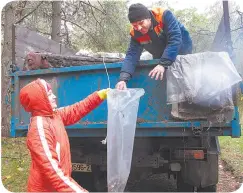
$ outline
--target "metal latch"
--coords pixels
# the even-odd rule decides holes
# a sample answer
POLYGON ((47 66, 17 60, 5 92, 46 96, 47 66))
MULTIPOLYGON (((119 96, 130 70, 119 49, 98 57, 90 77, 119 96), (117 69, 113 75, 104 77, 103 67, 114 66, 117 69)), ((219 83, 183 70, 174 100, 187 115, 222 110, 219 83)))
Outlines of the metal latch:
POLYGON ((203 131, 203 127, 201 126, 192 126, 192 131, 194 136, 201 136, 201 135, 203 131))

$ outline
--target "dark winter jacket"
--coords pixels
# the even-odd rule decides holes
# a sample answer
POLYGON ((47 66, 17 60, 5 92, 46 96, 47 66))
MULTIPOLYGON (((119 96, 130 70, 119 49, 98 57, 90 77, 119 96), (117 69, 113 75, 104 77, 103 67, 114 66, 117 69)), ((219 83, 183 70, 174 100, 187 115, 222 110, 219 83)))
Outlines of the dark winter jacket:
POLYGON ((165 10, 161 8, 156 8, 150 11, 151 17, 152 26, 148 33, 144 35, 138 31, 131 29, 130 35, 131 33, 130 45, 128 49, 121 69, 120 80, 126 81, 130 79, 133 74, 135 70, 136 65, 139 61, 141 54, 144 49, 151 53, 154 59, 160 59, 160 64, 164 66, 168 66, 172 64, 175 60, 178 54, 183 55, 188 54, 192 52, 192 41, 187 30, 175 17, 170 10, 165 10))

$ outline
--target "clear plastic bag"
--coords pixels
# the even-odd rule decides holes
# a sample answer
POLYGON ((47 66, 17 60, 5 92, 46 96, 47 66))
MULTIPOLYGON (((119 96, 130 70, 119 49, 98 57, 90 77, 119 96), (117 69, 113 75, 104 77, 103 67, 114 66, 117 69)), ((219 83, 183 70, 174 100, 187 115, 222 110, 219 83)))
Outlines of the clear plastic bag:
MULTIPOLYGON (((222 97, 217 97, 228 89, 231 89, 231 87, 242 80, 230 58, 227 52, 206 52, 195 54, 181 55, 177 56, 176 60, 173 65, 168 68, 167 73, 167 103, 170 104, 178 103, 182 102, 186 102, 198 104, 207 104, 207 101, 211 99, 222 99, 222 97)), ((223 105, 221 101, 216 101, 216 103, 220 103, 221 107, 223 105)), ((224 95, 227 97, 231 95, 224 95)))
POLYGON ((125 188, 129 174, 130 174, 132 155, 133 151, 133 147, 136 125, 137 116, 140 97, 145 94, 143 89, 131 89, 123 90, 111 89, 108 94, 107 100, 108 106, 108 117, 107 140, 107 174, 108 192, 123 192, 125 188))

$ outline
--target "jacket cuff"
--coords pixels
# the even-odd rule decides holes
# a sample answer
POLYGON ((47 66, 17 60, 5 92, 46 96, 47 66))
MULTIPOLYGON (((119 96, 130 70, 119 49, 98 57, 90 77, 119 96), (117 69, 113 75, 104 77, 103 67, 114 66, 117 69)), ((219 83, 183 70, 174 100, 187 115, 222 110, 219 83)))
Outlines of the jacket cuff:
POLYGON ((161 65, 164 67, 167 67, 172 65, 173 61, 172 61, 168 59, 162 58, 159 63, 161 65))
POLYGON ((130 73, 125 72, 121 72, 120 74, 119 81, 123 81, 128 82, 131 78, 132 77, 130 73))

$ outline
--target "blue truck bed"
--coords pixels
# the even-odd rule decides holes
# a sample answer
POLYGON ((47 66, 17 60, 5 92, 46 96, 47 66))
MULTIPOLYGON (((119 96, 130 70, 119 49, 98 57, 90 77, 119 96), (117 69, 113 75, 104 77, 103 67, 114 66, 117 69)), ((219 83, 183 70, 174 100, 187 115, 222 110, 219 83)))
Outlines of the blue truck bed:
MULTIPOLYGON (((157 60, 150 60, 148 61, 142 61, 138 66, 133 79, 129 82, 128 87, 139 88, 144 88, 145 94, 140 101, 137 124, 136 136, 141 137, 145 136, 149 137, 172 136, 192 136, 194 130, 201 129, 206 136, 209 131, 211 136, 225 136, 240 137, 240 129, 238 108, 235 106, 235 115, 233 120, 229 123, 222 125, 212 125, 208 131, 209 123, 206 121, 185 121, 173 120, 170 114, 171 110, 171 105, 166 105, 166 77, 162 81, 156 81, 147 76, 152 67, 151 65, 156 64, 157 60)), ((17 71, 11 74, 12 80, 12 99, 11 137, 23 136, 27 133, 30 115, 26 113, 19 103, 19 90, 29 82, 39 78, 43 78, 49 82, 52 86, 54 94, 56 94, 59 108, 60 107, 72 104, 86 97, 94 91, 108 87, 108 81, 105 69, 103 64, 97 64, 93 65, 87 65, 57 68, 53 68, 41 70, 27 71, 17 71)), ((70 137, 106 137, 107 105, 105 101, 104 103, 76 124, 67 127, 67 132, 70 137)), ((107 65, 111 83, 111 88, 114 88, 118 78, 121 66, 121 63, 112 63, 107 65)))

